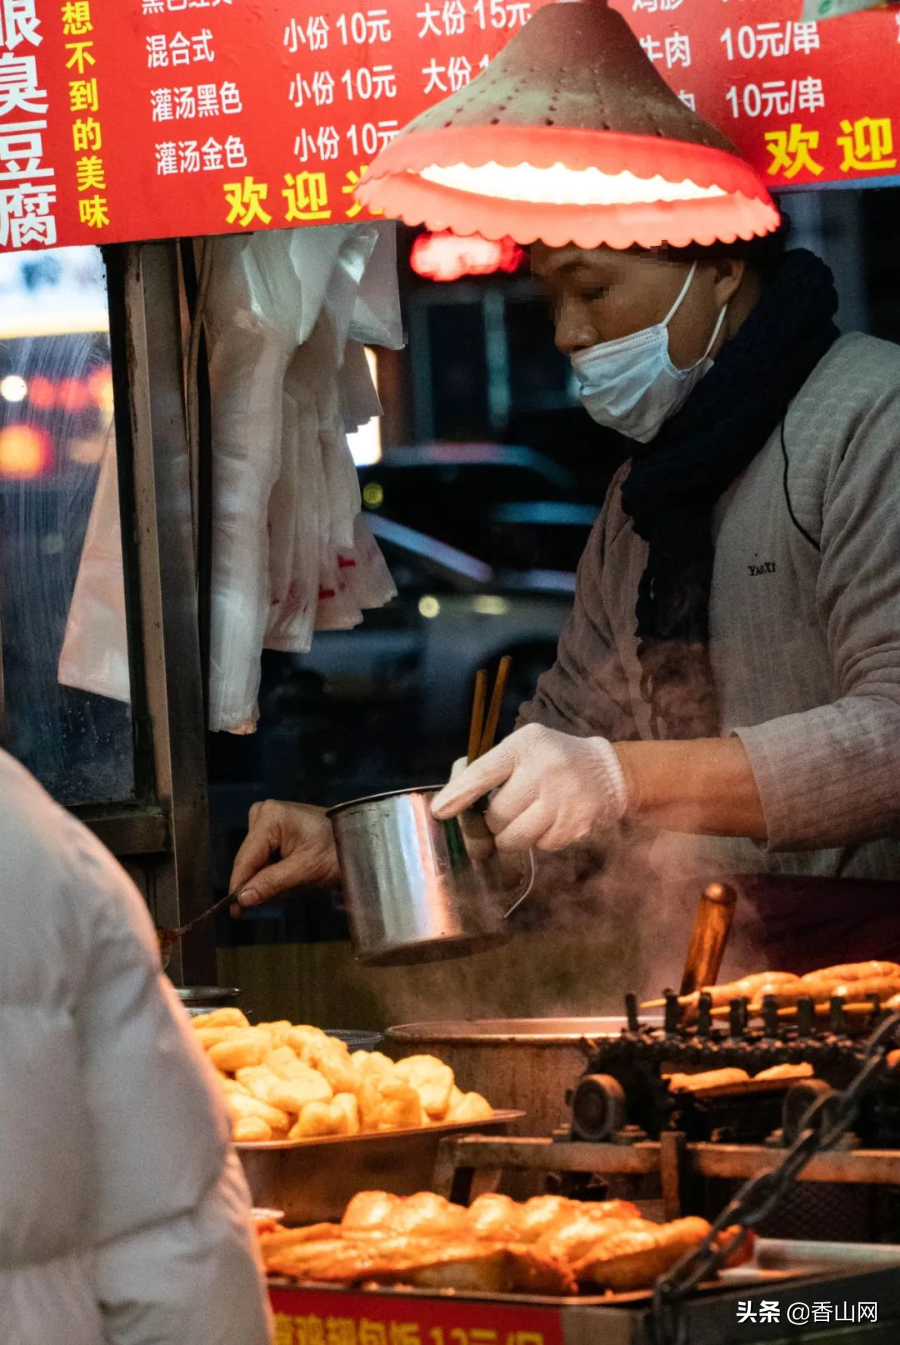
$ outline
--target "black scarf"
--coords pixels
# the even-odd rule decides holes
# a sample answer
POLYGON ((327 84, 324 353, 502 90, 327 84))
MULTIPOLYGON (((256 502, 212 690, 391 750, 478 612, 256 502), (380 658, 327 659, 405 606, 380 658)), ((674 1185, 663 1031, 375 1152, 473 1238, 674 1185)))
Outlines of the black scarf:
POLYGON ((682 408, 651 443, 636 450, 622 490, 622 503, 637 532, 649 545, 648 561, 639 586, 636 611, 643 694, 650 701, 654 736, 683 739, 718 735, 720 728, 717 698, 709 657, 709 599, 714 553, 711 512, 720 496, 761 449, 784 416, 788 406, 839 334, 833 320, 838 301, 830 269, 807 250, 787 252, 754 308, 682 408))

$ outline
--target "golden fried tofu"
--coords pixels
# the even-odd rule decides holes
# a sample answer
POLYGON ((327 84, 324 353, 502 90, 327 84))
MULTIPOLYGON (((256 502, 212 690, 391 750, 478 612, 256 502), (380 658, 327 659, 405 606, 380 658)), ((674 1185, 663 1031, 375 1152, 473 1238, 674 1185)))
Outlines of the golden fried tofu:
POLYGON ((194 1017, 192 1022, 195 1029, 204 1029, 224 1027, 232 1027, 245 1028, 250 1026, 249 1021, 242 1011, 233 1007, 227 1007, 214 1010, 208 1013, 194 1017))
POLYGON ((375 1051, 370 1052, 359 1050, 351 1054, 351 1062, 364 1077, 372 1079, 380 1077, 393 1077, 395 1070, 395 1062, 382 1053, 375 1051))
POLYGON ((291 1119, 288 1114, 255 1097, 246 1097, 236 1093, 229 1093, 226 1098, 226 1105, 232 1117, 233 1122, 250 1118, 262 1119, 273 1131, 286 1131, 291 1123, 291 1119))
POLYGON ((344 1127, 337 1132, 352 1135, 360 1134, 361 1129, 361 1120, 359 1103, 356 1095, 352 1093, 339 1093, 334 1097, 332 1105, 336 1112, 344 1117, 344 1127))
POLYGON ((239 1032, 210 1047, 209 1058, 216 1068, 229 1073, 236 1073, 239 1069, 260 1064, 271 1049, 268 1038, 257 1029, 250 1028, 239 1032))
POLYGON ((257 1097, 280 1109, 296 1115, 300 1114, 305 1106, 314 1101, 330 1101, 332 1095, 330 1087, 322 1076, 316 1071, 306 1067, 306 1076, 283 1079, 265 1064, 238 1070, 237 1079, 257 1097))
POLYGON ((349 1052, 344 1044, 336 1039, 329 1039, 329 1044, 320 1051, 316 1063, 316 1067, 328 1082, 335 1094, 348 1093, 356 1093, 362 1078, 353 1064, 349 1052))
POLYGON ((272 1128, 260 1117, 252 1116, 237 1119, 233 1121, 233 1139, 235 1143, 259 1142, 270 1141, 273 1135, 272 1128))
POLYGON ((377 1129, 382 1130, 404 1129, 423 1127, 428 1124, 428 1118, 423 1108, 418 1092, 402 1080, 381 1078, 378 1082, 378 1090, 381 1100, 381 1108, 378 1116, 377 1129))
POLYGON ((296 1122, 289 1133, 289 1138, 293 1139, 335 1136, 348 1133, 346 1113, 332 1101, 314 1101, 307 1104, 302 1110, 296 1122))
POLYGON ((276 1020, 278 1021, 260 1023, 259 1027, 268 1033, 272 1040, 274 1047, 286 1045, 288 1040, 288 1035, 294 1026, 287 1020, 276 1020))
POLYGON ((229 1040, 242 1033, 245 1029, 235 1026, 224 1025, 196 1028, 196 1036, 202 1046, 207 1051, 221 1042, 229 1040))
POLYGON ((284 1035, 284 1043, 290 1046, 301 1060, 308 1064, 314 1065, 322 1051, 327 1048, 330 1038, 320 1029, 311 1026, 301 1025, 292 1027, 284 1035))
POLYGON ((489 1120, 494 1116, 493 1108, 480 1094, 472 1092, 464 1095, 461 1101, 449 1111, 444 1119, 447 1124, 467 1124, 489 1120))
POLYGON ((454 1085, 454 1076, 451 1069, 433 1056, 419 1055, 403 1059, 395 1065, 395 1073, 411 1085, 418 1093, 424 1109, 432 1120, 438 1120, 444 1117, 449 1108, 454 1085))

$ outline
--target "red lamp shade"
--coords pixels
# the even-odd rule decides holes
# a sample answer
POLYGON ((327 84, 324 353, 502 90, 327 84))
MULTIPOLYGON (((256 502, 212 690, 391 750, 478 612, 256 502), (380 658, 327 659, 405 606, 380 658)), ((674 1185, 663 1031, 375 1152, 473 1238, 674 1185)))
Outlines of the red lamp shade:
POLYGON ((761 178, 719 131, 687 108, 658 74, 623 17, 602 0, 560 0, 537 11, 480 76, 415 119, 379 154, 356 190, 362 203, 413 225, 496 240, 507 236, 525 246, 541 238, 548 246, 677 247, 758 237, 777 229, 780 217, 761 178))

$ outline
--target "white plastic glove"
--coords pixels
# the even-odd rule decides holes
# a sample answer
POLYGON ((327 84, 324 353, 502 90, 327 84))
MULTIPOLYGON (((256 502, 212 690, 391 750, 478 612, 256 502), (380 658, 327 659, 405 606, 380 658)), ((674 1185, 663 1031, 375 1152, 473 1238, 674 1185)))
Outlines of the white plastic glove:
POLYGON ((431 812, 442 821, 457 814, 477 800, 496 789, 485 818, 500 849, 526 849, 533 846, 545 851, 558 851, 608 829, 624 817, 628 804, 628 791, 623 771, 612 745, 605 738, 579 738, 535 724, 522 727, 456 777, 434 799, 431 812))

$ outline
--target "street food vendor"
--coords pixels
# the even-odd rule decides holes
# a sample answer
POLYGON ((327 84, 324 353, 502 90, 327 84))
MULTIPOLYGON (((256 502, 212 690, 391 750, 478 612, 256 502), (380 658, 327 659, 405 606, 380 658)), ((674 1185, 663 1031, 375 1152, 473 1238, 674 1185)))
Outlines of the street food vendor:
MULTIPOLYGON (((501 848, 558 850, 624 825, 657 831, 656 869, 681 863, 685 874, 765 873, 823 879, 900 880, 900 551, 900 348, 859 333, 839 336, 833 320, 838 301, 828 268, 807 251, 780 251, 777 239, 680 255, 534 246, 531 263, 553 297, 557 346, 571 359, 589 415, 631 439, 632 455, 615 477, 581 562, 574 611, 560 640, 556 664, 544 675, 514 734, 456 778, 434 802, 443 818, 493 789, 487 820, 501 848), (677 835, 705 838, 686 847, 677 835)), ((242 905, 254 905, 288 888, 337 876, 329 824, 320 810, 268 801, 256 807, 231 880, 242 905)), ((891 920, 898 892, 860 887, 848 904, 858 924, 879 899, 891 920)), ((878 943, 882 957, 900 950, 900 910, 891 944, 878 943)))
MULTIPOLYGON (((587 414, 621 436, 627 450, 580 563, 575 604, 556 656, 509 738, 453 779, 433 803, 440 819, 491 793, 486 819, 501 849, 549 851, 625 837, 671 907, 673 882, 684 880, 696 898, 699 879, 739 874, 768 964, 798 971, 824 962, 900 954, 900 348, 860 333, 838 334, 834 278, 811 252, 786 249, 786 226, 751 169, 720 132, 688 111, 647 61, 626 22, 605 4, 545 5, 466 92, 423 113, 384 151, 359 188, 364 202, 416 220, 435 213, 462 232, 510 226, 532 240, 532 267, 551 297, 557 347, 570 359, 587 414), (689 169, 720 185, 702 202, 681 195, 689 169), (550 166, 526 178, 502 167, 528 151, 550 166), (571 199, 559 195, 566 146, 576 161, 571 199), (584 197, 607 163, 607 196, 584 197), (668 194, 653 206, 651 187, 665 178, 668 194)), ((251 905, 291 886, 334 877, 335 861, 327 820, 313 809, 266 802, 255 810, 231 880, 241 905, 251 905)))

